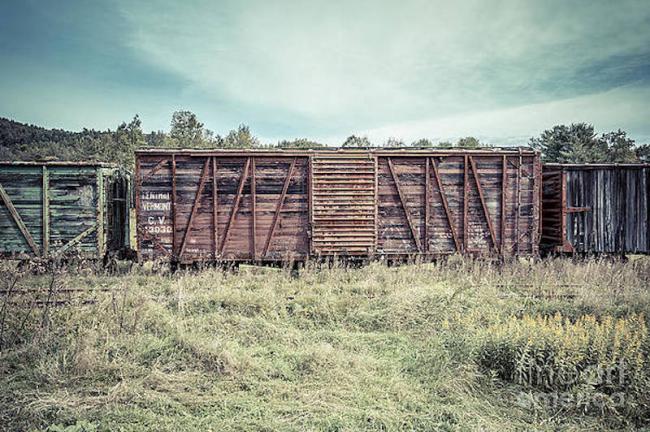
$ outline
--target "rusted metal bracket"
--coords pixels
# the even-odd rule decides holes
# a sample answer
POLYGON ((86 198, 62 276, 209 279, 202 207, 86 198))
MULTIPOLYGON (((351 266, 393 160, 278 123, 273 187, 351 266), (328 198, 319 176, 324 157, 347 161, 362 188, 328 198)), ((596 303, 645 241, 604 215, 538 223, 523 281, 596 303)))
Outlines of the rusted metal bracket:
POLYGON ((297 159, 295 156, 289 168, 283 187, 281 194, 273 219, 269 233, 267 237, 262 255, 264 257, 266 257, 268 252, 269 247, 276 228, 283 205, 293 173, 296 163, 297 159))
POLYGON ((224 232, 224 238, 221 245, 220 251, 220 255, 223 255, 230 231, 231 227, 234 222, 236 215, 238 211, 244 186, 247 179, 250 163, 250 158, 247 158, 243 169, 242 174, 238 188, 236 197, 234 202, 232 211, 224 232))
POLYGON ((567 207, 565 211, 567 213, 573 213, 586 212, 591 211, 591 207, 567 207))
POLYGON ((208 156, 205 161, 199 184, 190 216, 187 227, 186 227, 180 252, 179 251, 178 259, 180 260, 185 250, 187 243, 189 239, 192 226, 197 212, 200 205, 201 196, 204 188, 207 176, 210 163, 210 159, 208 156))
POLYGON ((251 237, 252 259, 255 260, 257 259, 256 234, 257 229, 256 192, 256 158, 252 156, 251 161, 251 200, 252 204, 251 214, 252 212, 251 237))
POLYGON ((173 256, 172 255, 164 246, 157 237, 149 233, 145 230, 139 226, 138 225, 137 230, 142 236, 151 241, 154 245, 156 247, 169 257, 173 256))
POLYGON ((40 251, 34 240, 16 209, 13 204, 4 187, 0 183, 0 198, 4 203, 13 219, 16 224, 30 247, 36 256, 40 256, 40 251))
POLYGON ((400 186, 399 180, 394 171, 393 163, 390 157, 387 160, 390 172, 396 187, 400 200, 401 204, 406 216, 414 241, 419 252, 422 252, 422 248, 420 240, 418 234, 416 230, 410 213, 406 205, 406 201, 400 186))
POLYGON ((147 173, 142 176, 142 181, 144 181, 148 179, 153 176, 157 172, 167 163, 172 162, 170 159, 164 159, 159 162, 147 173))
POLYGON ((464 158, 463 185, 463 250, 467 252, 468 246, 468 198, 469 192, 468 169, 468 156, 465 154, 464 158))
POLYGON ((447 198, 442 183, 438 168, 433 158, 429 158, 436 180, 445 212, 447 219, 457 252, 461 252, 461 245, 453 223, 452 214, 449 207, 447 198))
POLYGON ((487 223, 493 246, 496 250, 497 246, 496 237, 491 217, 488 210, 484 197, 483 190, 480 181, 478 173, 475 162, 472 156, 469 156, 469 160, 471 165, 473 176, 475 180, 477 187, 479 197, 482 207, 487 223))
POLYGON ((500 220, 500 235, 499 252, 503 257, 504 253, 504 248, 506 236, 506 211, 507 189, 507 183, 508 179, 507 174, 507 158, 504 154, 502 157, 502 170, 501 193, 500 220))
POLYGON ((213 207, 213 257, 216 260, 218 257, 218 195, 217 172, 217 158, 213 156, 212 161, 212 173, 213 187, 212 191, 213 207))

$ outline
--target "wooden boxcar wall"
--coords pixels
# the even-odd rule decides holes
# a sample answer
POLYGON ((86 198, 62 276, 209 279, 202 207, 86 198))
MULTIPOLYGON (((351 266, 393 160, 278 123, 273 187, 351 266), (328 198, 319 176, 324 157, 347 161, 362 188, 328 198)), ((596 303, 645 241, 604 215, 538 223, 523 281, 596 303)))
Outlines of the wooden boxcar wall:
POLYGON ((542 248, 549 250, 567 252, 594 253, 650 253, 649 223, 648 218, 650 211, 650 164, 617 165, 607 164, 570 165, 546 164, 544 168, 543 227, 542 248))
POLYGON ((309 254, 308 227, 308 158, 301 155, 228 154, 219 156, 165 153, 161 154, 139 153, 137 158, 136 181, 137 236, 139 257, 146 259, 175 259, 185 262, 220 259, 229 260, 280 260, 303 259, 309 254))
MULTIPOLYGON (((116 233, 112 227, 119 226, 121 230, 127 229, 119 222, 120 214, 128 212, 128 203, 124 203, 115 215, 111 200, 107 200, 107 194, 122 193, 114 190, 115 182, 120 171, 114 167, 92 163, 58 162, 39 163, 35 162, 0 162, 0 255, 7 257, 33 257, 52 258, 74 251, 91 258, 100 258, 111 248, 125 247, 123 236, 115 238, 116 233)), ((128 181, 121 179, 121 187, 128 187, 128 181)))
POLYGON ((274 260, 303 259, 309 256, 433 256, 457 253, 496 255, 535 255, 538 251, 541 168, 538 153, 524 150, 435 151, 401 150, 279 151, 196 151, 145 150, 137 152, 136 185, 138 256, 145 259, 174 259, 184 263, 205 260, 274 260))

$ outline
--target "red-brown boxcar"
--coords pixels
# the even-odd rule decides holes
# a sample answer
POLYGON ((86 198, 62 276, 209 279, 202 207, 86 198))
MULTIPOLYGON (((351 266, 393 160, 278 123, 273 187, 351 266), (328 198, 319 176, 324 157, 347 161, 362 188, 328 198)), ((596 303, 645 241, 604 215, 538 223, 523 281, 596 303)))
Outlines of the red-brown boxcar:
POLYGON ((511 256, 537 254, 539 241, 541 169, 539 154, 527 149, 444 150, 440 149, 306 150, 177 150, 147 149, 136 152, 136 195, 138 254, 141 259, 165 258, 185 262, 210 260, 265 261, 301 260, 309 257, 342 256, 403 258, 417 256, 432 257, 457 253, 511 256))

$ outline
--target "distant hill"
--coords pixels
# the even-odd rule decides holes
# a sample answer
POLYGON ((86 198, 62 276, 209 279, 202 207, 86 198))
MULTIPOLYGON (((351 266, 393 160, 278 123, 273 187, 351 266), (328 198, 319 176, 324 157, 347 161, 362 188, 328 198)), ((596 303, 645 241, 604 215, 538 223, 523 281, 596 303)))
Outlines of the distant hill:
POLYGON ((0 118, 0 160, 25 160, 56 159, 75 160, 92 159, 100 148, 102 143, 107 144, 112 140, 113 132, 109 131, 84 130, 80 132, 75 132, 58 129, 47 129, 39 126, 17 122, 6 118, 0 118))

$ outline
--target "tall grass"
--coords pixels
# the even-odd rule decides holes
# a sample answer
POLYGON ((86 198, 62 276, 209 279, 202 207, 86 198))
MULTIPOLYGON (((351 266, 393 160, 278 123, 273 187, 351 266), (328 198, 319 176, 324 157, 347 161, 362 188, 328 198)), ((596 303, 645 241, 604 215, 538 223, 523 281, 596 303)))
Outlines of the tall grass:
POLYGON ((126 430, 546 430, 566 429, 583 430, 633 428, 647 423, 648 341, 650 259, 624 263, 599 260, 576 262, 570 260, 516 261, 502 265, 453 257, 446 262, 390 267, 377 263, 353 270, 340 264, 325 268, 310 262, 297 276, 288 270, 243 267, 234 273, 213 269, 169 273, 162 268, 138 267, 123 275, 60 272, 36 275, 3 265, 6 306, 2 315, 0 366, 0 425, 7 430, 45 429, 126 430), (623 359, 632 372, 620 387, 590 386, 587 378, 563 386, 548 386, 549 376, 571 370, 584 373, 623 359), (555 392, 577 392, 607 397, 623 392, 627 397, 624 404, 604 404, 605 409, 584 410, 578 403, 552 405, 537 397, 555 392), (536 374, 531 380, 524 373, 534 369, 536 374), (49 296, 57 305, 42 304, 49 296))

